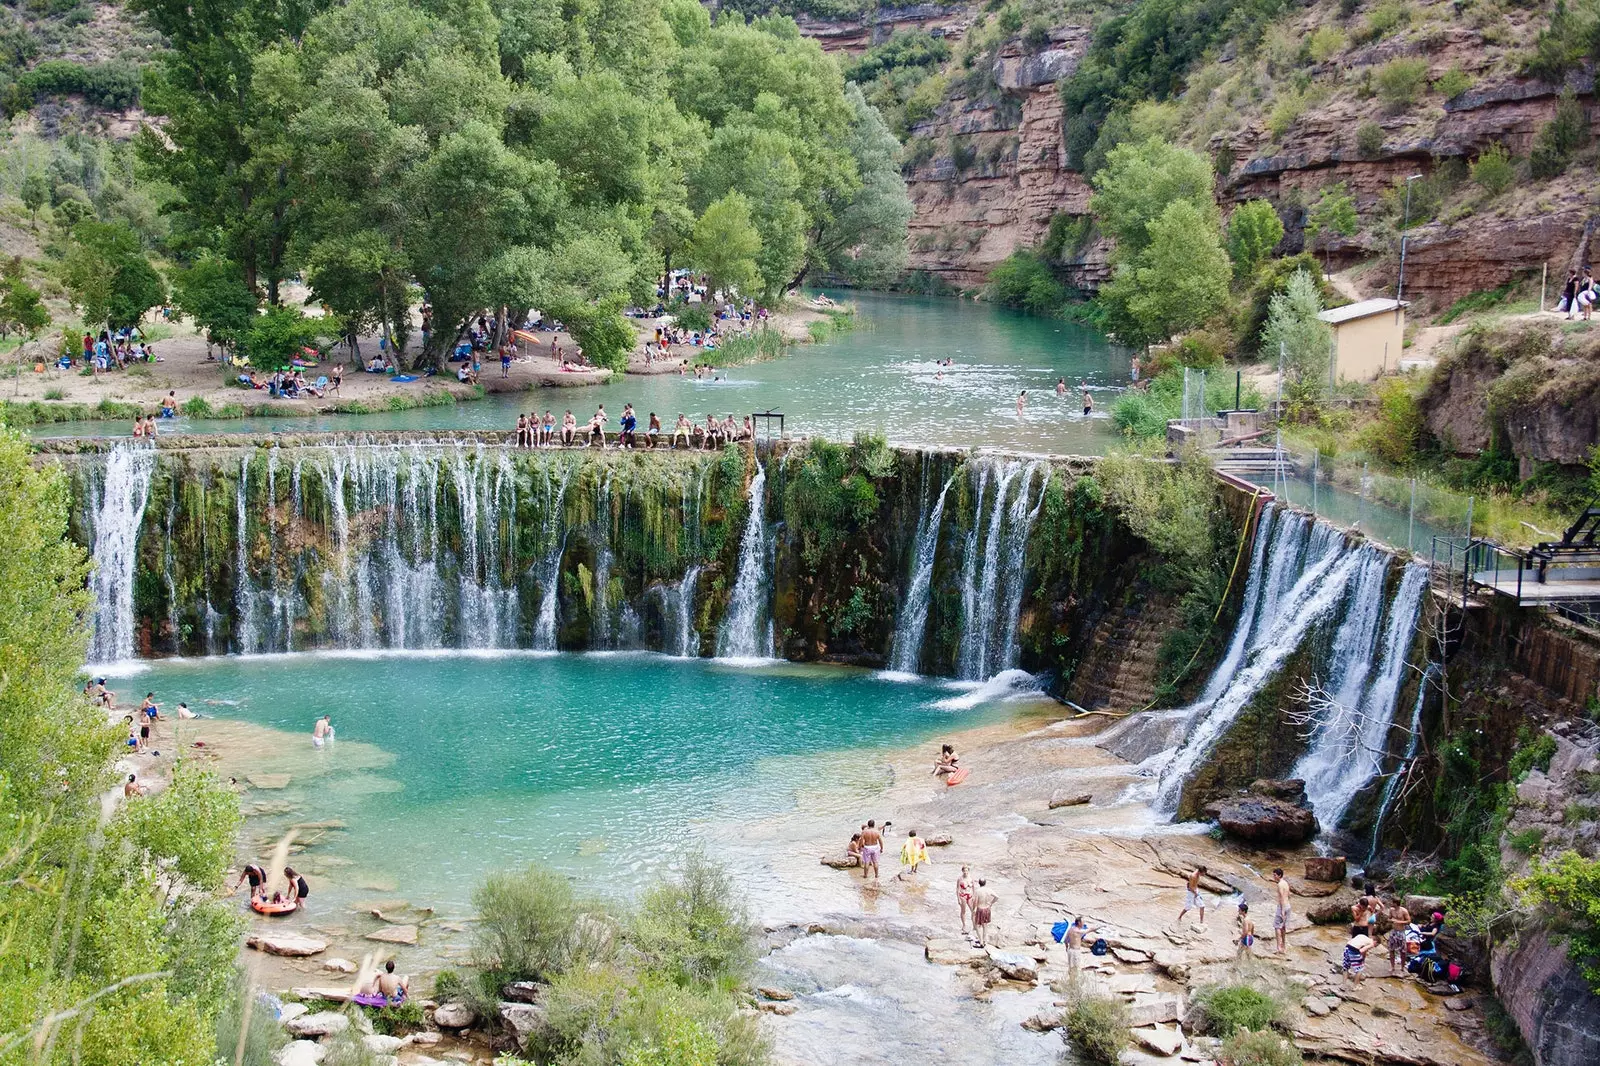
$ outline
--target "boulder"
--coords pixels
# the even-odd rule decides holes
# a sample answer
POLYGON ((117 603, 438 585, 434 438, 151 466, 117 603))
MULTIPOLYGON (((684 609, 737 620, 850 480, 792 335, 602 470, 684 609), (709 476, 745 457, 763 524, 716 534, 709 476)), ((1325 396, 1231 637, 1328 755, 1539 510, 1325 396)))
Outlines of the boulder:
POLYGON ((793 1015, 797 1010, 796 1006, 791 1003, 764 1001, 759 1001, 754 1005, 758 1011, 775 1015, 784 1016, 793 1015))
POLYGON ((1129 1007, 1130 1025, 1137 1027, 1180 1021, 1184 1013, 1184 997, 1171 995, 1136 995, 1129 1007))
POLYGON ((1161 951, 1156 951, 1153 957, 1154 964, 1159 972, 1180 983, 1187 984, 1191 973, 1190 963, 1177 953, 1161 951))
POLYGON ((1284 800, 1297 805, 1305 799, 1305 781, 1300 779, 1256 779, 1249 787, 1249 791, 1258 795, 1284 800))
POLYGON ((757 987, 757 993, 761 996, 769 1000, 776 1001, 788 1001, 795 998, 794 993, 787 990, 767 986, 757 987))
POLYGON ((1307 996, 1302 1002, 1302 1008, 1308 1013, 1316 1017, 1323 1017, 1331 1013, 1331 1008, 1325 1003, 1321 997, 1313 996, 1307 996))
POLYGON ((1150 952, 1135 948, 1113 945, 1110 949, 1112 955, 1120 962, 1130 965, 1141 965, 1151 961, 1152 957, 1150 952))
POLYGON ((547 1024, 547 1014, 542 1006, 523 1002, 501 1002, 498 1007, 498 1012, 501 1022, 512 1035, 518 1048, 525 1053, 529 1051, 533 1035, 542 1030, 547 1024))
POLYGON ((309 1013, 309 1009, 304 1003, 291 1002, 282 1004, 278 1009, 277 1014, 278 1021, 284 1024, 293 1019, 309 1013))
POLYGON ((319 1038, 338 1034, 349 1028, 350 1020, 345 1014, 329 1011, 321 1011, 293 1018, 285 1024, 286 1030, 293 1036, 299 1038, 319 1038))
POLYGON ((991 948, 986 951, 989 959, 1005 978, 1011 980, 1032 983, 1038 980, 1038 964, 1031 955, 1010 951, 1003 951, 991 948))
POLYGON ((1288 878, 1290 885, 1290 890, 1293 895, 1305 898, 1323 898, 1334 895, 1344 886, 1340 883, 1321 881, 1307 881, 1296 878, 1288 878))
POLYGON ((820 864, 836 869, 844 869, 855 868, 859 866, 859 860, 856 855, 840 854, 821 856, 820 864))
POLYGON ((1182 1033, 1177 1030, 1158 1026, 1151 1028, 1136 1028, 1130 1030, 1130 1034, 1138 1045, 1159 1056, 1168 1057, 1176 1055, 1182 1048, 1184 1041, 1182 1033))
POLYGON ((411 924, 403 924, 390 926, 365 935, 365 939, 378 942, 391 943, 406 945, 415 945, 418 941, 418 926, 411 924))
POLYGON ((276 1058, 277 1066, 315 1066, 321 1062, 327 1053, 326 1047, 312 1040, 294 1040, 280 1049, 276 1058))
POLYGON ((1311 924, 1322 925, 1349 925, 1352 920, 1351 907, 1357 897, 1353 892, 1344 890, 1311 906, 1305 913, 1311 924))
POLYGON ((988 962, 988 954, 984 949, 974 946, 967 940, 934 938, 925 942, 925 958, 932 963, 948 965, 978 965, 988 962))
POLYGON ((404 1039, 405 1044, 409 1046, 432 1047, 438 1045, 442 1039, 441 1033, 426 1030, 410 1034, 404 1039))
POLYGON ((1265 846, 1302 844, 1317 833, 1317 821, 1311 811, 1281 799, 1258 795, 1246 795, 1227 798, 1207 805, 1204 813, 1216 819, 1225 834, 1247 843, 1265 846))
POLYGON ((442 1029, 464 1029, 470 1027, 477 1019, 476 1012, 465 1003, 454 1002, 442 1004, 434 1009, 432 1019, 435 1025, 442 1029))
POLYGON ((544 995, 544 986, 532 981, 520 981, 509 983, 501 989, 502 997, 506 1000, 518 1003, 532 1004, 541 1002, 544 995))
POLYGON ((379 1034, 370 1034, 363 1037, 363 1044, 368 1050, 380 1055, 391 1055, 398 1051, 405 1044, 401 1037, 379 1034))
POLYGON ((1089 804, 1092 799, 1092 794, 1088 792, 1082 792, 1063 790, 1057 790, 1050 797, 1048 803, 1049 809, 1055 809, 1089 804))
POLYGON ((1305 859, 1305 880, 1316 882, 1333 882, 1342 883, 1347 875, 1347 858, 1342 857, 1314 857, 1305 859))
POLYGON ((1021 1023, 1023 1028, 1033 1032, 1044 1033, 1060 1028, 1062 1024, 1062 1015, 1057 1011, 1046 1010, 1031 1016, 1021 1023))
POLYGON ((947 847, 953 844, 953 836, 948 833, 937 833, 926 836, 923 838, 925 846, 930 847, 947 847))
POLYGON ((1446 912, 1446 901, 1444 897, 1413 895, 1407 895, 1404 900, 1404 904, 1407 910, 1411 915, 1414 922, 1427 922, 1434 911, 1446 912))
POLYGON ((292 932, 251 934, 246 941, 247 946, 268 954, 286 957, 306 957, 325 951, 328 945, 326 941, 294 933, 292 932))
POLYGON ((357 972, 358 968, 357 964, 347 959, 335 957, 323 961, 323 970, 344 974, 352 974, 357 972))

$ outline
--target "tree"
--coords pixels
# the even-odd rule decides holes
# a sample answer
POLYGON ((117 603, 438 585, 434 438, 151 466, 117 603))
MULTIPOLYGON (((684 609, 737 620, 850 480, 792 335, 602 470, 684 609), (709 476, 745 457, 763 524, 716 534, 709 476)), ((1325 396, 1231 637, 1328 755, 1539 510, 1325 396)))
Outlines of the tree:
POLYGON ((1186 199, 1170 202, 1160 215, 1148 225, 1145 245, 1132 257, 1120 256, 1116 273, 1101 293, 1112 330, 1125 342, 1140 344, 1164 342, 1181 331, 1196 327, 1225 307, 1232 268, 1210 216, 1186 199))
POLYGON ((51 190, 49 181, 43 173, 31 172, 22 180, 20 191, 21 200, 30 213, 30 225, 36 225, 38 210, 49 202, 51 190))
POLYGON ((1095 193, 1089 205, 1104 231, 1115 238, 1120 253, 1135 255, 1150 241, 1149 225, 1173 202, 1186 201, 1215 228, 1216 209, 1213 201, 1214 171, 1211 162, 1201 154, 1152 138, 1143 142, 1118 145, 1108 154, 1106 166, 1094 176, 1095 193))
POLYGON ((762 239, 752 223, 749 201, 740 193, 733 190, 709 206, 696 224, 690 252, 691 261, 708 275, 712 292, 751 291, 760 283, 761 276, 756 259, 762 249, 762 239))
POLYGON ((174 280, 173 291, 176 307, 195 322, 196 326, 205 330, 211 340, 224 345, 231 345, 249 327, 256 316, 258 299, 245 285, 242 272, 237 265, 208 252, 201 255, 191 266, 179 272, 174 280))
POLYGON ((133 1062, 210 1063, 218 1058, 213 1025, 228 992, 242 924, 229 904, 217 898, 240 820, 236 797, 207 773, 181 763, 165 796, 136 798, 103 816, 101 797, 111 787, 117 735, 76 688, 87 645, 87 559, 68 535, 68 485, 58 466, 35 466, 26 442, 0 427, 0 511, 7 519, 7 551, 0 554, 0 707, 0 886, 0 928, 6 931, 0 958, 0 1045, 10 1058, 18 1046, 50 1048, 28 1062, 114 1066, 133 1062))
POLYGON ((1260 264, 1266 261, 1283 237, 1284 228, 1275 208, 1267 200, 1251 200, 1235 209, 1228 222, 1228 251, 1233 261, 1236 278, 1247 279, 1253 277, 1260 264))
POLYGON ((1262 353, 1269 359, 1282 352, 1285 379, 1309 397, 1321 396, 1327 384, 1331 365, 1333 333, 1329 325, 1317 318, 1323 307, 1317 281, 1308 272, 1301 270, 1291 277, 1285 291, 1271 297, 1267 323, 1263 331, 1262 353))
POLYGON ((852 285, 881 285, 894 281, 904 269, 907 257, 907 228, 914 211, 898 163, 900 146, 881 115, 868 104, 858 85, 848 84, 844 95, 853 112, 848 143, 861 182, 856 192, 829 217, 820 216, 814 220, 810 255, 792 285, 798 285, 813 267, 842 278, 852 285))
POLYGON ((239 333, 238 348, 255 367, 267 371, 283 369, 306 348, 316 346, 327 331, 327 321, 306 316, 297 309, 278 305, 270 307, 262 314, 253 316, 249 325, 239 333))
POLYGON ((166 286, 140 246, 138 237, 126 223, 85 220, 72 229, 71 243, 62 267, 63 278, 74 304, 89 324, 104 324, 113 329, 135 326, 147 311, 166 300, 166 286))
POLYGON ((14 257, 7 263, 4 273, 0 278, 0 336, 8 336, 13 330, 23 334, 26 341, 30 341, 51 322, 50 312, 43 304, 40 292, 27 282, 25 271, 20 257, 14 257))
POLYGON ((1305 227, 1307 246, 1315 248, 1326 234, 1335 234, 1348 237, 1356 233, 1359 227, 1359 220, 1353 199, 1344 183, 1324 187, 1317 202, 1308 213, 1305 227))

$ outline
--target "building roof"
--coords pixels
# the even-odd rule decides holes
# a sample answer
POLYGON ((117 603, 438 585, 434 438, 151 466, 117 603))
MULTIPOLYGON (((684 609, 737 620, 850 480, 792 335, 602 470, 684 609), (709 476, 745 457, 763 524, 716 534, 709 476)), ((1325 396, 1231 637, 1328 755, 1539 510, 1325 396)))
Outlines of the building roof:
POLYGON ((1396 300, 1392 298, 1374 298, 1321 312, 1318 317, 1321 321, 1335 325, 1354 320, 1369 317, 1409 306, 1409 302, 1396 300))

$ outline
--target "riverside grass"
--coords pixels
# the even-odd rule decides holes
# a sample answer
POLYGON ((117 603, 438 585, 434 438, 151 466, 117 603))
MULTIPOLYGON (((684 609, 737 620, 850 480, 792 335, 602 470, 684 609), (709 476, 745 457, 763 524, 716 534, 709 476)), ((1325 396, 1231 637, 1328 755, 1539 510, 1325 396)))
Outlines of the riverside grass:
MULTIPOLYGON (((311 410, 283 406, 275 402, 250 404, 236 403, 214 404, 203 396, 190 397, 179 408, 185 417, 200 419, 234 420, 255 417, 316 417, 328 414, 365 414, 447 406, 481 399, 488 394, 478 386, 473 396, 460 396, 452 392, 434 391, 413 396, 399 395, 365 401, 343 400, 311 410)), ((0 422, 16 427, 26 427, 74 422, 126 421, 155 411, 157 405, 106 399, 94 404, 56 401, 0 401, 0 422)))

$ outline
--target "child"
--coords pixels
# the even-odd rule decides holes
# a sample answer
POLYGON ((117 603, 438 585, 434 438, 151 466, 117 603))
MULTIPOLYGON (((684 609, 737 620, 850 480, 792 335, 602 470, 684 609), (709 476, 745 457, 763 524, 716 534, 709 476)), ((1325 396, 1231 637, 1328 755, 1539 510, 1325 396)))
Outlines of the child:
POLYGON ((910 867, 909 873, 914 876, 919 865, 928 861, 925 843, 918 837, 916 829, 912 829, 902 847, 901 854, 902 865, 910 867))
POLYGON ((1238 948, 1235 959, 1247 959, 1253 956, 1252 950, 1255 938, 1255 923, 1249 916, 1247 903, 1241 902, 1238 906, 1238 913, 1237 920, 1240 934, 1236 941, 1238 948))
POLYGON ((1351 925, 1352 936, 1345 946, 1342 957, 1342 966, 1345 976, 1359 984, 1364 979, 1364 964, 1367 953, 1373 945, 1372 939, 1366 935, 1364 925, 1351 925))

